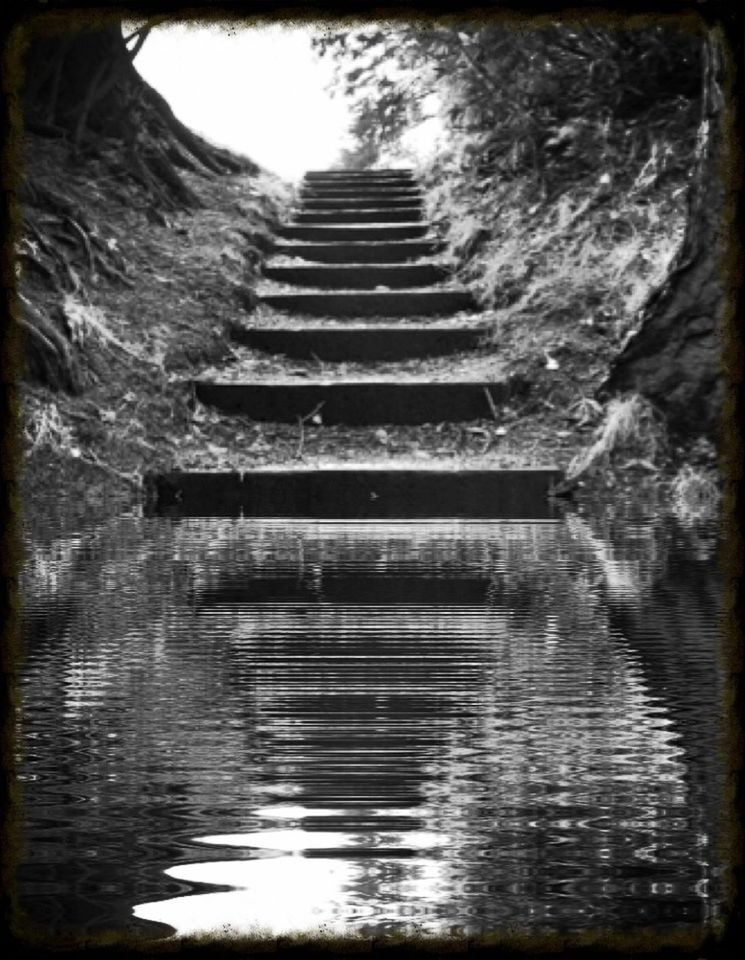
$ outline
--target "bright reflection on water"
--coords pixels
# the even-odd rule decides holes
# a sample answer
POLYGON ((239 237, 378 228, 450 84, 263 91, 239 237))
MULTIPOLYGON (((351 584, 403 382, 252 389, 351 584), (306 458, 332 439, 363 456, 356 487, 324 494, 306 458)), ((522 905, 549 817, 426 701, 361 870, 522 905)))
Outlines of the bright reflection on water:
POLYGON ((658 523, 598 531, 577 516, 558 523, 355 523, 123 518, 85 535, 54 541, 31 549, 26 575, 28 646, 23 675, 22 776, 25 786, 28 856, 21 872, 20 899, 30 918, 53 932, 160 922, 179 932, 408 931, 479 933, 517 925, 528 929, 697 924, 715 917, 722 895, 715 847, 721 774, 717 753, 722 672, 717 660, 719 591, 712 537, 695 540, 658 523))

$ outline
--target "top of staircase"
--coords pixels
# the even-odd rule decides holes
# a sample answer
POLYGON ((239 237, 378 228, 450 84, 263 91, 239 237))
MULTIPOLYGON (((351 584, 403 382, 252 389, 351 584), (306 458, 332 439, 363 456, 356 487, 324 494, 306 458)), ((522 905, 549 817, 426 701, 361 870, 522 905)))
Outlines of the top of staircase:
POLYGON ((305 174, 305 178, 330 177, 336 177, 363 178, 371 176, 391 177, 402 176, 413 176, 413 170, 410 168, 369 168, 362 170, 346 170, 342 169, 320 170, 315 170, 309 171, 305 174))

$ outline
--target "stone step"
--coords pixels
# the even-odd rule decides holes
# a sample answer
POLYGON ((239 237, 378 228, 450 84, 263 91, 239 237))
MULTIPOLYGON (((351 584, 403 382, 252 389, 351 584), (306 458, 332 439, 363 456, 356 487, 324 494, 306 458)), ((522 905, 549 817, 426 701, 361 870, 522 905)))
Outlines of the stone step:
POLYGON ((198 401, 229 413, 240 413, 256 421, 295 422, 323 404, 320 413, 324 424, 372 425, 377 424, 417 424, 479 420, 491 417, 491 406, 487 397, 487 389, 494 404, 502 403, 525 387, 516 381, 507 380, 486 382, 468 381, 439 382, 416 380, 405 382, 390 379, 370 380, 327 380, 314 382, 308 380, 290 379, 252 383, 241 383, 200 380, 192 382, 198 401))
POLYGON ((283 283, 297 284, 308 287, 319 287, 330 290, 337 289, 374 289, 381 285, 396 289, 433 284, 448 278, 451 272, 441 264, 428 263, 393 265, 356 265, 340 266, 318 265, 274 265, 270 263, 263 267, 263 275, 267 278, 283 283))
POLYGON ((289 224, 278 227, 276 233, 281 238, 314 242, 327 240, 340 241, 390 241, 422 238, 428 233, 429 223, 409 223, 378 225, 351 226, 343 225, 297 225, 289 224))
POLYGON ((236 325, 232 332, 235 340, 251 347, 300 359, 318 359, 322 361, 363 361, 367 362, 401 360, 414 357, 435 356, 477 348, 484 334, 484 328, 476 325, 461 327, 429 325, 369 326, 344 324, 336 326, 251 328, 236 325))
POLYGON ((417 466, 335 464, 322 466, 254 468, 239 472, 178 472, 145 476, 146 511, 149 515, 277 517, 340 519, 416 519, 439 518, 468 519, 552 520, 559 517, 559 509, 551 498, 551 489, 562 479, 562 472, 554 467, 519 469, 499 469, 495 467, 461 467, 457 469, 417 466))
POLYGON ((386 291, 305 292, 273 294, 262 294, 259 299, 265 304, 278 310, 315 316, 384 317, 419 316, 443 316, 465 310, 476 310, 476 304, 470 292, 464 289, 446 290, 386 291))
POLYGON ((327 224, 390 223, 398 222, 411 223, 421 220, 423 215, 421 206, 409 206, 400 208, 394 207, 341 208, 332 210, 323 210, 301 211, 295 215, 294 222, 301 224, 327 224))
POLYGON ((406 205, 420 203, 423 198, 421 191, 414 189, 385 189, 333 188, 304 190, 299 195, 299 199, 305 208, 347 206, 351 207, 364 206, 374 206, 384 203, 388 205, 406 205))
POLYGON ((314 262, 344 264, 381 263, 386 264, 403 263, 423 257, 432 256, 441 252, 443 245, 441 241, 432 239, 422 240, 378 241, 366 242, 362 241, 319 243, 276 243, 273 250, 276 255, 291 257, 300 257, 314 262))

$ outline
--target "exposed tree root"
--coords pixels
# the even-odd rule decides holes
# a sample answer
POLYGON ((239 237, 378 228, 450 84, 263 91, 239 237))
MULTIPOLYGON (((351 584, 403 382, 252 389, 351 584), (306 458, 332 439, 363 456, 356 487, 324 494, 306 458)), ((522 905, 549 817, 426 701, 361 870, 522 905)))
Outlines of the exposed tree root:
MULTIPOLYGON (((133 191, 140 194, 148 218, 168 225, 168 214, 200 207, 199 197, 178 172, 209 176, 259 170, 253 163, 203 141, 176 118, 167 102, 140 77, 132 63, 155 21, 150 21, 124 39, 118 22, 60 32, 59 25, 38 17, 28 29, 27 45, 19 60, 27 75, 22 95, 26 133, 61 141, 71 166, 96 161, 96 181, 130 205, 133 191)), ((112 244, 106 244, 79 204, 62 189, 62 171, 54 170, 54 187, 45 179, 31 174, 23 186, 24 223, 16 249, 21 265, 36 274, 54 302, 102 280, 134 287, 123 259, 112 244)), ((19 321, 26 336, 29 375, 58 389, 79 390, 82 384, 77 354, 84 345, 71 343, 64 329, 55 323, 54 309, 36 310, 26 301, 19 321)))
POLYGON ((82 382, 79 366, 70 343, 56 328, 49 318, 27 300, 21 297, 21 315, 16 319, 26 337, 26 355, 29 373, 42 382, 75 393, 82 392, 82 382))
POLYGON ((118 470, 95 455, 91 450, 86 453, 81 455, 80 459, 85 462, 120 480, 137 489, 141 487, 142 481, 139 474, 131 474, 118 470))

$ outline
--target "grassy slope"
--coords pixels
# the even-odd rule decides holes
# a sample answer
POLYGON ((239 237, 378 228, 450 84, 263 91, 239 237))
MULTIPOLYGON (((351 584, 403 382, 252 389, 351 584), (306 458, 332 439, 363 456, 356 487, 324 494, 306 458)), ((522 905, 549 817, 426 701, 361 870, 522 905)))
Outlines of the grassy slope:
POLYGON ((640 396, 614 398, 602 405, 597 397, 611 363, 635 329, 640 310, 652 292, 663 284, 685 234, 687 171, 670 159, 672 149, 653 149, 647 161, 617 177, 592 171, 556 185, 550 198, 536 189, 535 179, 526 174, 511 178, 466 176, 451 163, 437 162, 421 173, 428 185, 429 214, 441 233, 461 278, 472 285, 484 308, 483 317, 491 329, 492 346, 507 374, 525 378, 534 384, 531 397, 523 408, 525 428, 542 436, 550 447, 555 436, 562 436, 577 465, 588 462, 587 452, 595 454, 591 470, 584 476, 582 486, 593 493, 662 489, 695 472, 714 497, 716 452, 707 438, 671 439, 658 413, 640 396))
POLYGON ((112 185, 105 170, 92 161, 72 165, 53 141, 34 143, 26 171, 35 179, 47 180, 81 207, 98 232, 117 251, 127 279, 91 275, 83 250, 71 263, 81 279, 79 289, 60 298, 45 278, 28 268, 21 281, 21 293, 53 314, 63 311, 68 334, 75 344, 87 386, 82 396, 74 396, 33 383, 25 383, 23 425, 26 454, 23 473, 23 502, 33 504, 39 496, 56 487, 64 498, 84 500, 90 510, 105 501, 128 502, 136 497, 140 473, 169 466, 182 443, 200 429, 193 419, 190 392, 184 384, 197 363, 214 362, 230 355, 229 327, 251 303, 251 288, 262 258, 261 248, 288 194, 278 180, 265 174, 206 177, 182 174, 204 205, 201 209, 158 215, 137 188, 112 185))

